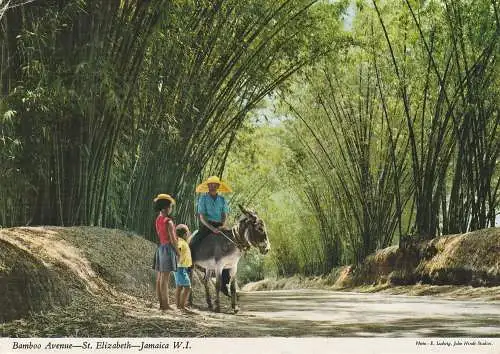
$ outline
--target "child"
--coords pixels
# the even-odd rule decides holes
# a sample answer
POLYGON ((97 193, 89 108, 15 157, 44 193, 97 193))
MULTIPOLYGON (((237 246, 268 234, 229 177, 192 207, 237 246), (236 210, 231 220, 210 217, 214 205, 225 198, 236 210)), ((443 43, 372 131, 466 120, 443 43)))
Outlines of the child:
POLYGON ((160 246, 157 248, 153 264, 153 269, 157 270, 156 290, 160 305, 160 310, 170 310, 168 282, 170 273, 176 270, 177 264, 177 238, 175 234, 175 226, 169 215, 175 202, 174 198, 167 194, 159 194, 154 200, 154 204, 155 210, 159 212, 155 222, 155 225, 160 246))
POLYGON ((189 229, 186 224, 179 224, 176 228, 176 232, 178 240, 177 247, 178 247, 179 255, 177 269, 174 274, 176 285, 176 303, 178 308, 182 310, 186 310, 186 306, 191 289, 191 284, 189 276, 189 269, 192 265, 192 261, 189 243, 191 236, 189 229))

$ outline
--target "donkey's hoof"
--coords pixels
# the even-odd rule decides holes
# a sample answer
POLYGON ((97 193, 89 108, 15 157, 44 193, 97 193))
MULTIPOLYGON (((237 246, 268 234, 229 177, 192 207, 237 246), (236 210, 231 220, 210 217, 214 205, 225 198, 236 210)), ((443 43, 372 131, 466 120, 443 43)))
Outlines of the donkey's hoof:
POLYGON ((239 310, 239 306, 235 306, 233 309, 233 313, 236 314, 238 313, 240 309, 239 310))
POLYGON ((221 312, 220 307, 221 306, 216 306, 214 310, 214 312, 219 313, 221 312))

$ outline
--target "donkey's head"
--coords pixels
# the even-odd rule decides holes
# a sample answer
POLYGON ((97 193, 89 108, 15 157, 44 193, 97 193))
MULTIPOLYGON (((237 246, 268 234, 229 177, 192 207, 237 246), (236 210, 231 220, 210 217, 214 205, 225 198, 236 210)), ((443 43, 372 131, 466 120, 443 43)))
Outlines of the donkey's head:
POLYGON ((243 214, 242 218, 240 220, 239 225, 239 229, 243 231, 245 239, 250 245, 259 249, 262 254, 266 254, 270 249, 270 243, 268 237, 267 232, 264 221, 254 212, 249 210, 238 204, 239 207, 243 214))

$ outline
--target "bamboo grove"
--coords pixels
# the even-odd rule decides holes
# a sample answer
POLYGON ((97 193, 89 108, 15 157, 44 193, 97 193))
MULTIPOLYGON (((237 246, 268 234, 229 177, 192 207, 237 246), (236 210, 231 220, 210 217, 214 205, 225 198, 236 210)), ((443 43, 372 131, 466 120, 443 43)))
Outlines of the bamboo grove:
POLYGON ((499 204, 499 180, 498 162, 500 150, 499 79, 498 61, 499 5, 496 1, 373 1, 358 2, 352 32, 355 43, 348 51, 326 56, 320 63, 305 70, 299 80, 308 87, 300 94, 282 94, 283 109, 293 117, 288 124, 291 135, 297 137, 289 145, 296 156, 291 161, 291 169, 296 171, 301 182, 296 184, 295 189, 312 211, 319 229, 315 252, 322 259, 321 268, 313 267, 313 272, 319 273, 338 265, 359 262, 375 250, 389 246, 401 236, 410 235, 417 239, 429 239, 441 234, 459 233, 494 226, 499 204))
MULTIPOLYGON (((76 0, 0 1, 0 226, 31 225, 96 225, 131 230, 149 237, 153 236, 152 196, 166 191, 177 198, 176 217, 184 222, 193 223, 196 184, 209 174, 228 176, 235 190, 232 201, 252 203, 267 221, 273 246, 272 259, 278 274, 325 274, 338 265, 359 262, 375 250, 394 244, 401 236, 412 235, 420 239, 494 226, 499 208, 500 179, 497 163, 500 152, 500 141, 498 41, 500 29, 498 0, 341 0, 120 0, 98 1, 76 0), (273 114, 283 118, 278 125, 266 128, 249 122, 262 108, 269 113, 271 104, 279 108, 273 114)), ((260 275, 263 266, 255 259, 260 275)))
POLYGON ((0 104, 1 130, 0 225, 98 225, 124 228, 147 234, 151 231, 151 197, 157 193, 170 191, 179 201, 177 216, 188 222, 193 216, 194 187, 204 173, 222 173, 232 142, 247 115, 258 102, 302 66, 319 56, 326 46, 314 40, 305 40, 307 31, 314 27, 313 0, 251 1, 198 0, 108 1, 51 0, 27 2, 18 6, 9 2, 3 8, 0 33, 2 94, 0 104))

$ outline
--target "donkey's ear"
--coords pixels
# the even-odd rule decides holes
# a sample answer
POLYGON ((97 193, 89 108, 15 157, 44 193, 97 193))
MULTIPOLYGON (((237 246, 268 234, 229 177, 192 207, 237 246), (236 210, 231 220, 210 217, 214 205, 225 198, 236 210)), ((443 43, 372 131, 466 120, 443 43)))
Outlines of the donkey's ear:
POLYGON ((249 211, 240 204, 238 204, 238 206, 243 213, 245 214, 249 214, 249 211))
POLYGON ((250 219, 252 222, 256 222, 257 218, 257 215, 248 209, 239 204, 238 205, 240 209, 246 217, 250 219))

